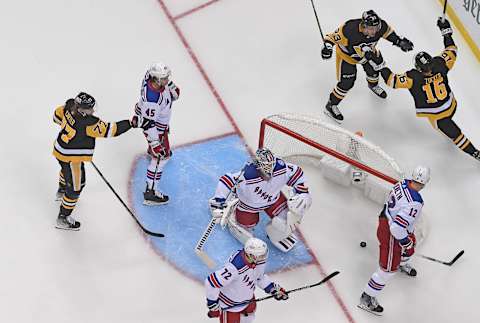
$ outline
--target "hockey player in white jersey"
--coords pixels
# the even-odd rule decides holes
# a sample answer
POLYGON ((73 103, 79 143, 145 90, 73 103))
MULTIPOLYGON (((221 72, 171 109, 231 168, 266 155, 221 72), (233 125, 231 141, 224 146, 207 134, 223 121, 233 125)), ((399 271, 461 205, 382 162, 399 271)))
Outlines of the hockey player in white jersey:
POLYGON ((143 132, 148 142, 148 153, 151 157, 150 162, 147 168, 146 179, 146 189, 144 193, 144 205, 158 205, 168 203, 169 197, 158 190, 158 183, 162 175, 163 169, 171 156, 171 152, 168 137, 172 103, 179 98, 180 90, 170 79, 171 75, 171 71, 168 66, 162 63, 154 63, 147 71, 141 86, 141 94, 140 99, 135 108, 135 113, 145 119, 155 121, 155 126, 143 132))
POLYGON ((419 192, 428 182, 430 178, 430 171, 428 167, 422 166, 417 166, 413 172, 411 180, 404 180, 395 184, 390 193, 382 211, 379 217, 379 222, 377 230, 377 236, 380 245, 379 268, 373 273, 362 294, 360 300, 358 307, 377 315, 382 315, 383 311, 383 307, 379 305, 376 298, 399 268, 403 272, 412 277, 417 275, 417 271, 410 265, 409 260, 414 253, 415 241, 414 226, 422 215, 423 200, 419 192))
POLYGON ((284 161, 280 158, 276 158, 268 148, 260 148, 256 152, 252 162, 248 163, 241 171, 233 174, 227 173, 220 178, 214 197, 209 200, 212 214, 223 226, 227 226, 234 237, 243 244, 250 238, 254 236, 252 231, 259 221, 259 214, 262 210, 272 219, 265 229, 268 237, 277 248, 284 252, 291 250, 297 242, 297 238, 293 232, 301 222, 304 214, 310 208, 311 198, 308 188, 305 184, 305 177, 302 169, 298 166, 284 161), (292 195, 287 199, 281 190, 287 185, 291 187, 292 195))
POLYGON ((262 289, 267 293, 272 294, 276 300, 284 300, 288 299, 288 295, 282 287, 275 283, 264 273, 268 254, 268 249, 265 242, 256 238, 251 238, 246 241, 243 249, 237 251, 231 255, 227 263, 220 269, 214 272, 205 279, 205 284, 208 312, 208 316, 211 318, 219 317, 221 323, 250 323, 254 321, 256 306, 254 291, 257 286, 262 289))

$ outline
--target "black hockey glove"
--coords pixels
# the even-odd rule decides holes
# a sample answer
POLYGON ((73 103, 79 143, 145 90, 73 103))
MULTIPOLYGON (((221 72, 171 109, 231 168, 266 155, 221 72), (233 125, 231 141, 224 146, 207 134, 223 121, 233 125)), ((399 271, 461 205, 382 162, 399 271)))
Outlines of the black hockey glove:
POLYGON ((372 55, 373 57, 369 60, 369 64, 372 66, 375 71, 379 71, 385 67, 386 65, 386 64, 380 51, 378 51, 378 55, 372 55))
POLYGON ((446 18, 444 19, 443 17, 439 17, 437 20, 437 25, 441 32, 442 36, 450 35, 454 32, 453 31, 449 22, 446 18))
POLYGON ((134 128, 142 128, 143 130, 147 130, 155 126, 155 122, 154 120, 146 119, 140 116, 136 115, 135 115, 131 118, 130 123, 130 125, 134 128))
POLYGON ((402 38, 398 38, 398 40, 393 44, 398 47, 403 51, 406 52, 413 50, 414 45, 413 44, 410 40, 404 37, 402 38))
POLYGON ((325 42, 323 47, 321 51, 322 59, 326 60, 331 58, 333 53, 333 46, 331 43, 325 42))

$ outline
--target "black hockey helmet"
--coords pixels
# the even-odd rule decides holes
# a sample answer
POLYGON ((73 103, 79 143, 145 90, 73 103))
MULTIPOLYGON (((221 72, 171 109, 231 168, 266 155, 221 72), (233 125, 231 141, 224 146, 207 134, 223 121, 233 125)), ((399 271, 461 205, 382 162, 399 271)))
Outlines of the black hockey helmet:
POLYGON ((84 92, 80 92, 75 98, 74 100, 77 107, 83 109, 88 110, 92 110, 95 106, 96 102, 94 97, 84 92))
POLYGON ((362 25, 365 27, 369 26, 374 27, 379 26, 381 25, 381 21, 379 16, 378 16, 374 10, 369 10, 362 13, 362 25))
POLYGON ((423 73, 427 73, 431 71, 432 68, 432 64, 433 60, 431 55, 426 52, 422 51, 415 55, 414 60, 415 68, 419 71, 423 73))

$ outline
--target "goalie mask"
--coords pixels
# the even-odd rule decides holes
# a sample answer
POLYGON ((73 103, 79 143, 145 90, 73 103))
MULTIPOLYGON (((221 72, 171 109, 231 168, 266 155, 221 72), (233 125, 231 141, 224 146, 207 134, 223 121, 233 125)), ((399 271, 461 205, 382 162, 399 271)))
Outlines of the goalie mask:
POLYGON ((259 148, 256 152, 254 158, 253 157, 253 162, 257 169, 261 174, 263 178, 269 179, 272 177, 274 168, 275 167, 276 159, 272 152, 267 148, 259 148))
POLYGON ((262 262, 263 262, 267 259, 268 255, 268 248, 265 242, 257 238, 250 238, 245 242, 244 249, 245 256, 248 262, 252 264, 256 264, 262 262))

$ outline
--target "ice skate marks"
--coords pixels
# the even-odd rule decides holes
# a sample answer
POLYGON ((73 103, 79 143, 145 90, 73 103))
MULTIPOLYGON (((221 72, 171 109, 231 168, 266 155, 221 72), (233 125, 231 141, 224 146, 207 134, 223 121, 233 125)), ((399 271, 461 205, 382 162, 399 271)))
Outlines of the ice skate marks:
MULTIPOLYGON (((155 251, 163 257, 176 268, 193 279, 202 281, 211 271, 199 260, 194 251, 195 246, 211 218, 208 207, 208 200, 214 193, 219 177, 225 173, 239 170, 250 157, 241 139, 236 134, 224 137, 181 147, 173 150, 173 156, 165 168, 159 184, 159 189, 170 197, 169 204, 158 206, 143 206, 143 192, 145 188, 145 175, 148 157, 143 155, 138 158, 133 167, 132 176, 129 188, 129 193, 134 210, 140 222, 151 231, 159 230, 167 236, 162 240, 153 238, 151 241, 155 251)), ((269 260, 267 272, 273 272, 285 270, 312 263, 313 259, 301 240, 293 250, 286 254, 278 250, 270 243, 266 237, 264 229, 269 220, 265 214, 261 214, 261 222, 255 230, 255 236, 267 242, 269 249, 269 260)), ((223 230, 217 225, 207 242, 204 249, 208 254, 218 265, 222 265, 233 251, 243 247, 233 238, 227 229, 223 230)))

